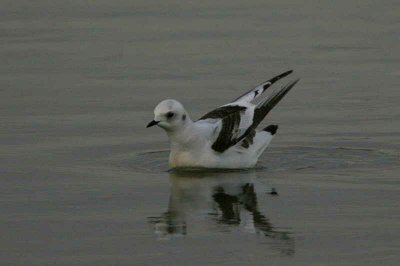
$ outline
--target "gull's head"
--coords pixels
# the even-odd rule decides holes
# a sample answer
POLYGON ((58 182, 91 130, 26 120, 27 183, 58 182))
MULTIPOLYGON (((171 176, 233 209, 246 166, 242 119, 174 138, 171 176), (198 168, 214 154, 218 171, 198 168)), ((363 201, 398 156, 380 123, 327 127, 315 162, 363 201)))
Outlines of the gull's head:
POLYGON ((149 123, 146 127, 150 127, 156 125, 168 131, 172 131, 178 129, 186 124, 186 123, 189 118, 182 104, 175 100, 168 99, 163 101, 158 104, 154 110, 154 120, 149 123))

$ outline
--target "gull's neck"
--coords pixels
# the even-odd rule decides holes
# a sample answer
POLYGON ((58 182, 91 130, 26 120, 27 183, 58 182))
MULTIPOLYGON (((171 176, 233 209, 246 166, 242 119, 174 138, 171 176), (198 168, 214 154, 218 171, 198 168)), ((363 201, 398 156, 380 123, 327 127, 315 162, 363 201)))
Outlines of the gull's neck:
POLYGON ((177 150, 184 150, 188 149, 192 147, 196 144, 198 138, 197 138, 194 124, 188 116, 187 115, 186 121, 180 126, 172 130, 166 131, 170 140, 171 150, 179 149, 177 150))

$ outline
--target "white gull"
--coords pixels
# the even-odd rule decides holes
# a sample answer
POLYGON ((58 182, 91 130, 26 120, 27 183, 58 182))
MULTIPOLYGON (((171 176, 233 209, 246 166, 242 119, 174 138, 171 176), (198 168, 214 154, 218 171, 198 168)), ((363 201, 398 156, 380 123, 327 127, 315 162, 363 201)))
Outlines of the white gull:
POLYGON ((287 71, 259 85, 233 101, 209 112, 196 121, 192 121, 182 104, 175 100, 169 99, 159 102, 154 111, 154 119, 146 127, 157 125, 165 130, 169 138, 171 149, 169 159, 169 164, 171 168, 189 167, 222 168, 235 169, 244 168, 250 168, 255 166, 260 156, 267 147, 278 129, 278 125, 270 125, 261 130, 255 130, 259 124, 272 109, 290 90, 297 83, 298 79, 275 91, 267 98, 256 104, 252 102, 269 88, 272 84, 293 72, 287 71))

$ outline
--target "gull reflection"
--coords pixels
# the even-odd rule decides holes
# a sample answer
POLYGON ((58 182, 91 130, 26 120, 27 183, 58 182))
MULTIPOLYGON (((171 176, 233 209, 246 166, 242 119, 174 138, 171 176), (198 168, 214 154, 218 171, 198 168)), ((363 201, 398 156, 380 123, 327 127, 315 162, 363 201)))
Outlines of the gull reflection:
POLYGON ((262 236, 282 253, 286 255, 294 254, 294 241, 287 229, 281 229, 273 226, 269 218, 260 212, 257 196, 270 197, 266 192, 272 189, 257 181, 255 172, 243 171, 226 172, 174 171, 170 173, 170 194, 168 210, 159 216, 149 218, 149 222, 154 225, 155 233, 162 239, 168 239, 172 237, 182 237, 191 233, 195 234, 213 231, 222 232, 237 232, 262 236))

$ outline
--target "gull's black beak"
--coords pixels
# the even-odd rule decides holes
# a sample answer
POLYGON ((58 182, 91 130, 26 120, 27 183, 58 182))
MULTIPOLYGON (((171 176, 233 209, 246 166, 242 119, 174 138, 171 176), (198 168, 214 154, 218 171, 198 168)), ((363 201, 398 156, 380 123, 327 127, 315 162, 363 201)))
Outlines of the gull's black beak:
POLYGON ((148 124, 146 127, 148 128, 156 125, 161 121, 157 121, 153 120, 149 123, 148 124))

